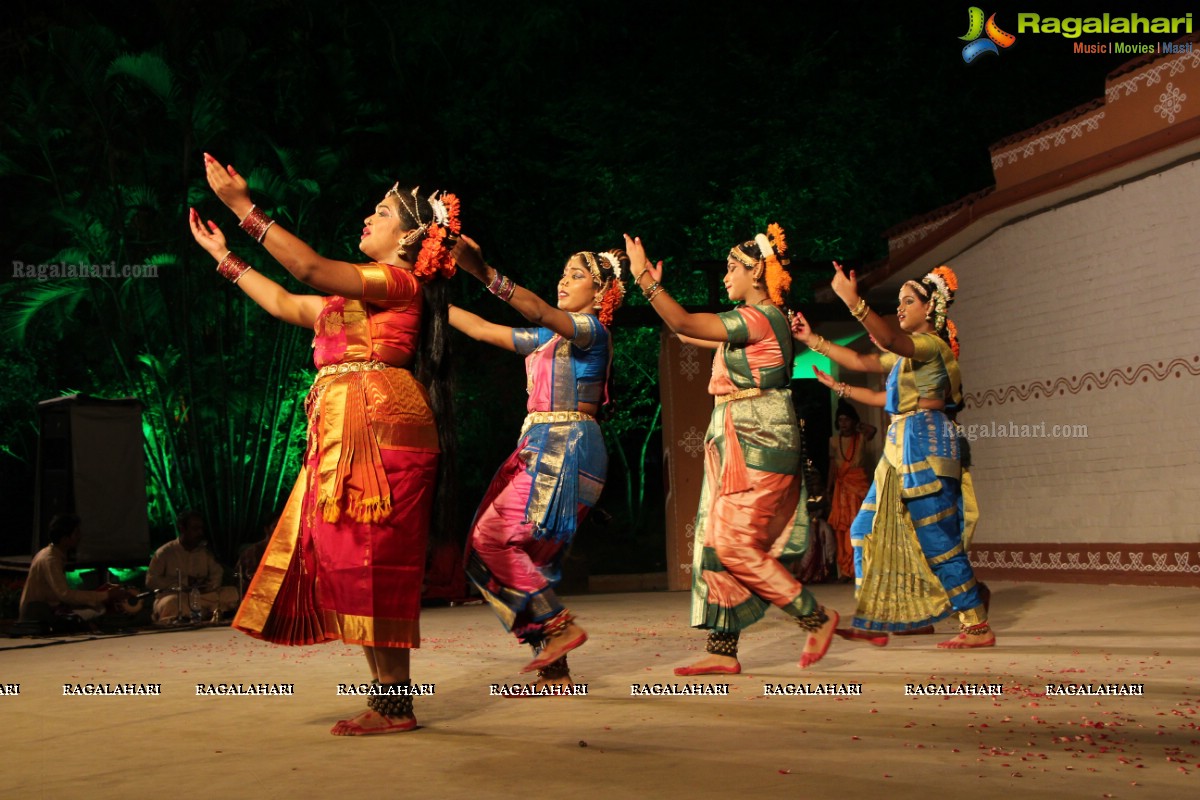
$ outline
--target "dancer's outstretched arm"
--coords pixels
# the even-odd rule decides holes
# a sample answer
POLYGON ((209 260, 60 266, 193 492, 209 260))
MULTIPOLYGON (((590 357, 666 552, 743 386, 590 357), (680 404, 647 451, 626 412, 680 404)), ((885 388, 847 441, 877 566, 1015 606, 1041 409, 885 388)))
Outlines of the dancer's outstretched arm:
POLYGON ((813 371, 816 377, 821 384, 837 392, 838 396, 847 399, 869 406, 882 408, 886 406, 886 392, 882 391, 871 390, 865 387, 852 386, 843 382, 835 381, 832 376, 814 366, 813 371))
MULTIPOLYGON (((348 262, 325 258, 300 239, 277 224, 271 224, 261 243, 275 259, 297 279, 325 294, 337 295, 351 299, 361 299, 364 295, 363 279, 357 266, 348 262)), ((246 180, 230 165, 223 165, 210 155, 205 154, 206 179, 217 197, 242 221, 255 206, 249 195, 246 180)), ((382 205, 376 209, 376 214, 393 213, 392 209, 382 205)))
MULTIPOLYGON (((235 282, 252 300, 273 316, 285 322, 310 329, 314 328, 317 317, 323 306, 322 297, 315 295, 299 295, 288 292, 285 288, 256 270, 249 269, 235 282)), ((206 226, 194 209, 189 209, 189 224, 194 238, 219 264, 230 253, 225 237, 216 224, 209 220, 206 226)))
POLYGON ((831 342, 813 331, 810 325, 801 313, 794 312, 791 327, 794 338, 816 352, 827 357, 842 367, 860 372, 877 373, 884 373, 888 371, 883 365, 877 353, 863 354, 851 349, 831 342))
MULTIPOLYGON (((896 330, 881 317, 863 304, 863 315, 859 320, 878 346, 903 358, 911 358, 916 352, 912 338, 909 334, 896 330)), ((831 281, 831 287, 834 292, 852 311, 859 307, 862 301, 858 293, 856 272, 852 269, 847 276, 840 264, 834 260, 833 265, 835 273, 831 281)))
POLYGON ((456 306, 449 305, 449 322, 451 326, 473 339, 510 351, 515 352, 515 347, 513 341, 513 328, 489 322, 481 317, 456 306))
MULTIPOLYGON (((571 315, 547 303, 531 291, 512 282, 512 292, 506 301, 534 325, 547 328, 569 340, 573 340, 577 335, 575 323, 571 315)), ((454 258, 459 268, 471 274, 489 287, 501 278, 497 270, 486 264, 479 245, 472 239, 464 235, 459 240, 453 251, 454 258)))
POLYGON ((690 313, 669 295, 662 287, 663 267, 660 261, 656 266, 651 264, 640 238, 632 238, 625 233, 626 250, 631 260, 631 272, 637 285, 650 300, 651 306, 673 332, 679 335, 681 339, 691 344, 713 348, 729 339, 728 333, 719 316, 712 313, 690 313))

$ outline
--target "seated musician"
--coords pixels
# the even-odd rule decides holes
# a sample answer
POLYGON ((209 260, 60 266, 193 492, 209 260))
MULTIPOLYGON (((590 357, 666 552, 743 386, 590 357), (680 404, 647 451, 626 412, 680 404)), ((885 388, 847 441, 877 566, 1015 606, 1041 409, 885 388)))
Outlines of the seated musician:
POLYGON ((35 555, 20 599, 19 610, 19 622, 51 623, 55 617, 72 613, 85 622, 103 614, 106 602, 122 600, 126 597, 126 590, 116 587, 101 591, 76 590, 69 587, 66 578, 66 562, 70 554, 78 547, 82 537, 80 518, 72 514, 59 514, 51 519, 48 530, 49 544, 35 555))
POLYGON ((157 592, 154 603, 152 619, 157 624, 170 624, 180 617, 191 617, 195 611, 205 620, 212 618, 217 611, 223 613, 235 610, 239 601, 236 587, 221 585, 224 571, 206 545, 204 520, 197 511, 186 511, 178 517, 178 538, 160 547, 152 557, 146 579, 146 588, 157 592))

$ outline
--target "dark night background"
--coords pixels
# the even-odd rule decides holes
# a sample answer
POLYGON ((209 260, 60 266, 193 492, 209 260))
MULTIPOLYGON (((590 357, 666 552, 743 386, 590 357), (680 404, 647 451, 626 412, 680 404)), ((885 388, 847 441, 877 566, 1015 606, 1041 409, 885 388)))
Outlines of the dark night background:
MULTIPOLYGON (((0 553, 28 552, 37 441, 36 401, 72 392, 145 401, 150 511, 155 543, 167 538, 174 512, 196 506, 208 517, 215 550, 228 562, 286 496, 303 441, 303 394, 312 374, 308 337, 269 318, 218 277, 186 229, 189 204, 223 225, 235 250, 276 279, 284 272, 240 232, 203 182, 201 152, 209 151, 250 177, 253 197, 282 223, 327 255, 353 259, 361 220, 394 180, 453 190, 463 199, 465 230, 481 242, 491 263, 545 293, 570 252, 618 246, 622 231, 637 232, 666 264, 671 291, 694 305, 718 303, 716 274, 703 268, 774 219, 787 226, 797 277, 791 304, 804 308, 832 257, 863 264, 885 255, 884 229, 992 184, 988 145, 1103 94, 1105 75, 1130 57, 1071 54, 1070 40, 1054 35, 1020 35, 1014 47, 966 66, 961 56, 969 2, 705 3, 556 0, 545 2, 180 2, 96 3, 17 0, 6 5, 0 41, 4 101, 0 132, 1 239, 5 262, 156 265, 157 279, 18 280, 5 263, 0 282, 0 553)), ((614 465, 599 518, 580 540, 595 573, 662 569, 655 326, 621 323, 618 314, 617 399, 607 431, 614 465)), ((460 536, 491 472, 512 447, 524 410, 521 361, 457 338, 458 401, 460 536)), ((1061 16, 1108 13, 1166 16, 1193 9, 1175 3, 1070 4, 1032 1, 981 6, 1011 33, 1019 10, 1061 16)), ((457 301, 497 321, 518 324, 512 312, 464 277, 456 283, 457 301)))

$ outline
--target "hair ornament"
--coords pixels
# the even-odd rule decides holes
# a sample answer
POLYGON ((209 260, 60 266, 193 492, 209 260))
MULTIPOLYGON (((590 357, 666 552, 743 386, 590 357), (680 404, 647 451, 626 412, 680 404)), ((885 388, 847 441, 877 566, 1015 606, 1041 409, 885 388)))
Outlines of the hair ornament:
POLYGON ((757 234, 754 240, 759 249, 763 259, 767 259, 774 256, 775 252, 769 241, 767 236, 763 234, 757 234))
POLYGON ((947 309, 954 301, 958 286, 957 276, 949 266, 941 265, 928 273, 919 281, 907 280, 904 285, 910 287, 929 307, 926 317, 932 324, 935 330, 951 347, 957 358, 959 351, 959 346, 956 326, 947 316, 947 309))
POLYGON ((619 281, 623 278, 622 271, 619 259, 612 253, 606 251, 598 254, 600 258, 605 259, 610 265, 614 273, 615 279, 619 281))
POLYGON ((956 359, 960 356, 960 346, 956 324, 951 319, 945 319, 945 327, 948 343, 952 350, 956 359))
MULTIPOLYGON (((452 253, 461 231, 460 202, 455 194, 438 190, 427 199, 432 212, 429 222, 422 221, 419 214, 419 188, 413 190, 411 207, 395 186, 392 191, 418 223, 416 239, 425 234, 413 270, 414 275, 422 280, 443 277, 448 278, 454 275, 456 268, 452 253)), ((411 231, 405 238, 413 236, 411 231)))
POLYGON ((742 246, 739 245, 732 248, 729 255, 746 267, 752 269, 757 265, 758 261, 743 251, 742 246))
POLYGON ((760 234, 754 238, 766 260, 765 279, 767 292, 772 304, 782 307, 792 282, 792 277, 785 267, 790 261, 786 248, 786 239, 784 229, 778 223, 770 223, 766 235, 760 234))
POLYGON ((622 282, 623 272, 619 256, 611 252, 600 252, 582 251, 571 257, 580 259, 591 274, 596 288, 595 305, 599 319, 605 327, 611 326, 614 313, 623 303, 626 288, 622 282), (611 276, 605 276, 602 264, 611 270, 611 276))

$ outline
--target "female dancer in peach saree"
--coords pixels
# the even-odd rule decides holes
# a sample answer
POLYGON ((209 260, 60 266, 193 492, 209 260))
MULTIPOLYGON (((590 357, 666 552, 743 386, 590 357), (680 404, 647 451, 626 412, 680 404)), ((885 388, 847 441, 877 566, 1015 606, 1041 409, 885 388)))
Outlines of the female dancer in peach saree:
POLYGON ((645 296, 670 329, 686 342, 716 350, 709 390, 716 402, 705 438, 705 477, 694 529, 692 625, 708 631, 706 655, 692 664, 675 669, 676 675, 735 674, 742 670, 737 655, 740 632, 763 617, 770 606, 778 607, 796 621, 807 634, 799 666, 808 667, 825 655, 838 620, 837 612, 827 612, 779 559, 803 555, 808 533, 801 439, 789 390, 793 347, 783 300, 790 283, 783 229, 771 224, 767 234, 735 246, 729 253, 724 284, 730 299, 745 304, 722 314, 688 313, 662 287, 662 265, 651 267, 640 240, 626 238, 633 276, 645 296))
POLYGON ((561 576, 561 560, 586 512, 597 502, 607 474, 607 453, 596 415, 606 398, 613 349, 609 332, 613 313, 623 300, 623 277, 630 263, 624 251, 580 252, 570 257, 558 282, 556 306, 550 305, 485 264, 476 244, 465 236, 455 252, 460 267, 483 281, 489 290, 539 326, 517 329, 491 323, 463 309, 451 307, 450 324, 473 338, 525 356, 528 395, 527 414, 516 450, 501 464, 479 508, 470 533, 466 568, 468 577, 495 610, 506 630, 533 648, 534 658, 522 671, 537 671, 540 686, 571 683, 566 654, 584 643, 588 637, 553 591, 561 576))
POLYGON ((832 288, 885 352, 864 354, 833 344, 813 332, 801 315, 792 324, 797 339, 847 369, 888 374, 886 392, 877 392, 839 382, 817 369, 818 378, 842 397, 885 408, 892 416, 872 485, 850 530, 855 552, 857 610, 851 628, 838 630, 838 635, 884 647, 890 634, 922 630, 953 613, 958 615, 962 631, 937 647, 956 649, 994 646, 995 638, 987 622, 987 607, 966 553, 978 513, 972 485, 962 468, 959 428, 947 415, 963 405, 956 329, 945 313, 957 290, 957 279, 950 267, 940 266, 919 281, 910 280, 900 288, 898 312, 899 332, 871 310, 858 294, 856 275, 836 265, 832 288))
POLYGON ((334 735, 357 735, 407 731, 416 727, 409 676, 409 650, 419 645, 420 596, 431 512, 438 475, 439 435, 429 397, 449 388, 433 380, 429 392, 413 374, 414 367, 437 374, 444 347, 446 307, 437 301, 455 267, 450 252, 459 227, 456 199, 450 194, 425 198, 393 186, 365 220, 359 248, 372 262, 362 265, 325 259, 273 221, 250 201, 244 178, 206 155, 207 179, 217 195, 241 220, 241 224, 289 273, 328 296, 292 294, 230 253, 220 228, 191 211, 191 230, 198 243, 218 261, 218 270, 274 317, 314 330, 314 359, 319 371, 306 400, 308 438, 304 462, 294 488, 233 624, 253 637, 284 645, 307 645, 336 639, 363 647, 372 679, 367 710, 332 727, 334 735))

